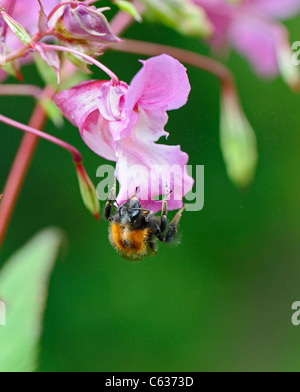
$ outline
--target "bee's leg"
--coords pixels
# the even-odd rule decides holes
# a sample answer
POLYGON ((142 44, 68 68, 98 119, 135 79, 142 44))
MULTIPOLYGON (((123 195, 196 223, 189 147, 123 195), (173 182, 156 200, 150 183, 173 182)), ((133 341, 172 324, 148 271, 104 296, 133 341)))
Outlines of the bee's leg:
POLYGON ((180 222, 183 212, 185 211, 187 206, 185 205, 176 215, 172 221, 170 225, 169 229, 163 242, 170 243, 174 241, 175 241, 177 232, 178 230, 178 226, 180 222))
POLYGON ((155 241, 154 242, 153 238, 149 240, 149 245, 150 251, 152 255, 156 255, 157 253, 157 247, 155 241))
POLYGON ((154 217, 149 221, 152 231, 153 235, 158 238, 161 242, 164 242, 164 238, 161 229, 161 223, 159 218, 155 217, 154 217))
POLYGON ((137 195, 139 191, 140 187, 136 187, 134 195, 130 197, 130 199, 134 199, 137 198, 137 195))
POLYGON ((164 233, 167 228, 168 222, 167 217, 168 211, 167 206, 168 198, 172 192, 171 190, 169 193, 165 195, 162 206, 161 221, 161 233, 164 233))
POLYGON ((109 197, 106 204, 105 209, 105 217, 108 221, 110 219, 112 207, 115 201, 116 197, 117 183, 116 178, 114 178, 114 182, 112 187, 110 191, 109 197))

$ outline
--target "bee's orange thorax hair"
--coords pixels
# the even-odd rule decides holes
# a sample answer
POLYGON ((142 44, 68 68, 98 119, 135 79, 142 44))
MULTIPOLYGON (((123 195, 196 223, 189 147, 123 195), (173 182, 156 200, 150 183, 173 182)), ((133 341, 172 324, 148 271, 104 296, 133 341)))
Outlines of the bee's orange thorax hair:
POLYGON ((148 228, 140 230, 133 230, 128 227, 119 224, 115 222, 111 224, 110 231, 110 240, 115 249, 119 251, 123 256, 130 258, 136 259, 141 258, 147 255, 148 251, 147 245, 149 237, 151 230, 148 228))

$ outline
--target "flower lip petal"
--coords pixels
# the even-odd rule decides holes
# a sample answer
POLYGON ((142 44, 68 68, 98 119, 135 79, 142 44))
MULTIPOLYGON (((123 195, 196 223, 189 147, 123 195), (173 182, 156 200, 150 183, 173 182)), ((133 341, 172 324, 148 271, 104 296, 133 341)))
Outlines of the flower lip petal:
POLYGON ((151 131, 151 119, 146 111, 142 110, 139 118, 132 130, 130 137, 122 141, 118 154, 117 177, 120 183, 121 187, 117 200, 119 203, 123 203, 133 194, 136 187, 140 188, 138 196, 143 207, 153 210, 155 213, 162 209, 162 202, 153 200, 156 197, 166 193, 166 189, 174 191, 168 204, 170 210, 182 208, 182 199, 193 187, 194 180, 188 175, 186 167, 188 160, 188 155, 181 150, 180 146, 170 146, 155 143, 155 135, 151 131), (122 161, 126 158, 125 162, 122 161))

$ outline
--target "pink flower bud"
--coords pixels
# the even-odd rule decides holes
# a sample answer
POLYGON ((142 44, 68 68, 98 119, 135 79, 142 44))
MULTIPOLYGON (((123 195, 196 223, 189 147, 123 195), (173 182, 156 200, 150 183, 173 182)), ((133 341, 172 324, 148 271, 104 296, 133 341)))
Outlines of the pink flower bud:
POLYGON ((82 3, 76 2, 72 4, 68 4, 58 9, 54 14, 50 23, 60 35, 69 40, 82 41, 91 41, 105 43, 109 43, 120 42, 120 39, 113 34, 111 30, 108 22, 102 11, 106 10, 106 8, 98 9, 94 6, 88 6, 82 3))

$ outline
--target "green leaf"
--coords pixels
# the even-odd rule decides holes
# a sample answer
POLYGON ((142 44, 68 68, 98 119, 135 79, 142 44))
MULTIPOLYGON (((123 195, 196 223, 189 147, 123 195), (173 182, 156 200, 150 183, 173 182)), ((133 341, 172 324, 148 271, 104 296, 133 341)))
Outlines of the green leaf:
POLYGON ((114 0, 114 4, 116 4, 119 8, 121 10, 127 13, 134 18, 137 22, 141 23, 142 22, 142 18, 140 14, 134 5, 128 1, 124 0, 114 0))
POLYGON ((53 228, 45 230, 39 234, 13 256, 11 258, 0 272, 0 297, 6 308, 6 326, 0 326, 0 372, 32 372, 36 369, 37 363, 38 342, 40 338, 42 327, 42 317, 46 302, 48 281, 51 272, 60 247, 65 237, 63 233, 58 229, 53 228))

